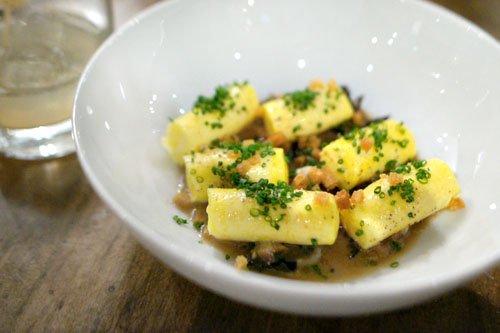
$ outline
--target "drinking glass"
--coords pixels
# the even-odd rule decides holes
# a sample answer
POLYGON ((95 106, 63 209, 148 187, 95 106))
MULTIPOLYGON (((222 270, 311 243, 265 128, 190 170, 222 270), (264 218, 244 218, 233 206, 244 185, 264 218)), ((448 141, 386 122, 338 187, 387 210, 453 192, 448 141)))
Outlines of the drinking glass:
POLYGON ((75 147, 71 135, 71 117, 73 100, 78 80, 87 62, 99 45, 110 33, 112 29, 111 6, 108 0, 0 0, 0 152, 7 156, 22 159, 37 159, 62 156, 74 151, 75 147))

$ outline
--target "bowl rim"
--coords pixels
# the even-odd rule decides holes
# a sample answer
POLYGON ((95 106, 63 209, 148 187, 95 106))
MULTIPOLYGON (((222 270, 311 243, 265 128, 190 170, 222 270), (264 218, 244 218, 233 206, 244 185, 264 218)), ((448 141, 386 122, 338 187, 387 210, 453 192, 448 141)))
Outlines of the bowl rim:
MULTIPOLYGON (((312 282, 293 280, 244 271, 238 271, 231 267, 229 272, 227 263, 215 261, 209 273, 205 268, 205 262, 195 259, 183 248, 164 242, 160 234, 150 227, 142 223, 139 218, 128 212, 126 207, 116 200, 100 181, 84 148, 84 140, 80 138, 78 112, 77 104, 83 86, 103 52, 125 33, 137 24, 155 13, 184 0, 155 3, 137 14, 116 30, 101 44, 86 66, 79 80, 73 104, 72 123, 72 132, 80 165, 96 193, 130 230, 139 241, 173 270, 190 280, 210 290, 241 302, 266 308, 288 312, 307 314, 345 314, 354 313, 353 311, 344 312, 335 307, 319 313, 306 308, 298 311, 292 307, 264 304, 260 301, 239 296, 233 292, 224 291, 219 285, 231 285, 236 288, 250 289, 261 295, 269 294, 275 299, 280 296, 283 301, 312 299, 315 304, 328 304, 334 301, 346 300, 361 303, 370 298, 375 300, 390 297, 409 297, 425 290, 434 290, 434 295, 447 291, 475 277, 488 268, 500 262, 500 249, 467 264, 457 265, 455 270, 432 278, 422 277, 406 281, 396 281, 377 283, 378 288, 349 282, 337 283, 312 282), (206 280, 199 277, 210 274, 210 279, 206 280)), ((406 3, 440 15, 460 27, 468 27, 500 54, 500 42, 477 25, 446 8, 426 0, 405 0, 406 3)), ((402 307, 399 305, 392 306, 388 305, 368 312, 372 313, 402 307)), ((406 301, 408 305, 416 302, 406 301)), ((369 311, 360 311, 355 313, 364 313, 369 311)))

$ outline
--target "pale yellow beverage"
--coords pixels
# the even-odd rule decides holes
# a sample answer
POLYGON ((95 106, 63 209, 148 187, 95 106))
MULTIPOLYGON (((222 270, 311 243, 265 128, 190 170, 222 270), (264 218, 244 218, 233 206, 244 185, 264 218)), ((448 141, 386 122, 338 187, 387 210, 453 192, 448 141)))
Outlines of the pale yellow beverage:
MULTIPOLYGON (((28 128, 56 123, 71 117, 72 105, 77 82, 86 63, 108 33, 97 28, 90 22, 80 17, 66 13, 35 10, 30 8, 30 2, 18 1, 22 5, 11 9, 11 17, 7 18, 9 10, 5 11, 2 34, 2 42, 0 46, 0 127, 13 129, 28 128)), ((0 0, 0 5, 6 5, 9 1, 0 0)), ((11 4, 17 2, 10 0, 11 4)))

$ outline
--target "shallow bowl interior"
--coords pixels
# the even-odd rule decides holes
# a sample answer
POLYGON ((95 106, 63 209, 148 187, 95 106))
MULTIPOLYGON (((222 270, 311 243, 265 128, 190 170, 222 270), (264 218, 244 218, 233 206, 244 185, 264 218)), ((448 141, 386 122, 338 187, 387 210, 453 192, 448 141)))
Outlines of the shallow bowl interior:
POLYGON ((262 307, 305 314, 344 315, 387 310, 415 303, 436 295, 463 282, 500 259, 499 189, 500 181, 498 150, 500 113, 496 112, 500 103, 500 48, 497 42, 472 24, 440 8, 425 2, 392 0, 310 1, 197 1, 184 0, 160 3, 133 19, 106 41, 93 58, 81 79, 74 106, 74 134, 82 166, 97 192, 123 220, 142 243, 169 266, 193 281, 228 297, 262 307), (194 228, 175 224, 171 216, 182 213, 170 202, 176 192, 181 172, 159 145, 169 119, 189 111, 198 94, 210 94, 216 85, 246 79, 256 88, 260 98, 304 87, 310 80, 319 77, 326 79, 334 76, 339 83, 348 86, 354 96, 364 95, 363 106, 374 116, 388 116, 406 123, 415 133, 420 158, 438 157, 448 162, 457 175, 467 207, 464 211, 440 213, 425 230, 417 245, 401 260, 399 269, 384 268, 367 277, 346 283, 329 284, 294 281, 235 270, 219 251, 199 242, 194 228))

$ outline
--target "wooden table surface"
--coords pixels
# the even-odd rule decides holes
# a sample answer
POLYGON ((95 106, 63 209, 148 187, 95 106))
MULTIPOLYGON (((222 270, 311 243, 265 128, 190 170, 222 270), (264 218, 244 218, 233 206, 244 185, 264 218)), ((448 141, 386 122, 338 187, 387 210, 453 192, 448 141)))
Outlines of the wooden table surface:
MULTIPOLYGON (((364 331, 461 331, 500 332, 500 266, 446 295, 415 307, 385 314, 348 318, 312 318, 269 312, 236 303, 198 287, 172 271, 143 249, 118 219, 100 200, 87 181, 74 154, 64 158, 37 162, 17 161, 0 157, 0 332, 21 331, 102 331, 106 330, 147 331, 155 330, 188 331, 212 330, 221 331, 364 331)), ((500 0, 471 1, 437 1, 473 21, 500 39, 500 0)), ((153 2, 145 0, 115 0, 115 14, 118 22, 122 22, 135 11, 153 2)))

